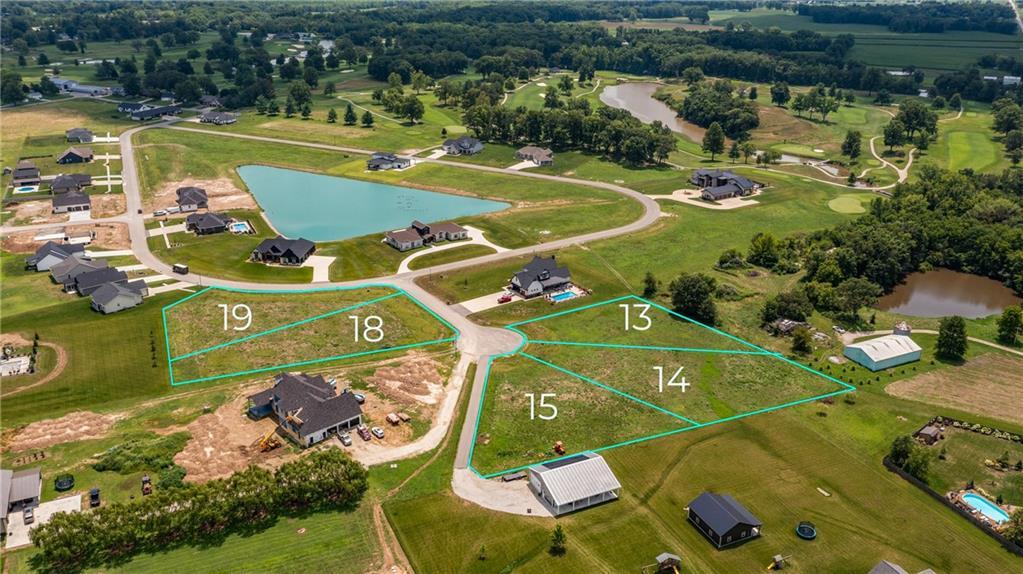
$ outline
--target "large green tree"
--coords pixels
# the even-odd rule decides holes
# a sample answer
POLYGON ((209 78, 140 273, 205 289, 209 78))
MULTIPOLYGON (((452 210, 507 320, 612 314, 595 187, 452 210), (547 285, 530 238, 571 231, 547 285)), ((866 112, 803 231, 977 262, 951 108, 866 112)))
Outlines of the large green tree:
POLYGON ((707 325, 714 325, 717 321, 717 310, 714 298, 717 283, 715 279, 705 274, 699 273, 683 273, 669 285, 669 292, 671 296, 674 310, 678 313, 707 325))
POLYGON ((1002 313, 997 322, 998 330, 998 338, 1000 342, 1010 345, 1015 345, 1020 334, 1023 334, 1023 308, 1017 305, 1013 305, 1006 308, 1002 313))
POLYGON ((713 161, 716 155, 725 151, 725 135, 721 125, 717 122, 713 122, 708 128, 704 135, 702 142, 702 150, 707 153, 711 153, 711 160, 713 161))
POLYGON ((956 316, 942 318, 939 324, 939 332, 936 347, 936 354, 942 358, 955 361, 959 361, 963 359, 967 350, 968 344, 965 321, 962 317, 956 316))

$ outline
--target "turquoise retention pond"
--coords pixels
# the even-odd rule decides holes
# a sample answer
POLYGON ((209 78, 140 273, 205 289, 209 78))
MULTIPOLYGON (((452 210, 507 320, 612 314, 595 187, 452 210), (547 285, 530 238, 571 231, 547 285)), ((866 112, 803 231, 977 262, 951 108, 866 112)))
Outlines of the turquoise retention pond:
POLYGON ((449 220, 508 209, 509 203, 427 191, 398 186, 265 166, 247 165, 238 168, 238 172, 277 231, 290 239, 301 237, 318 242, 340 240, 407 227, 414 219, 429 223, 449 220))

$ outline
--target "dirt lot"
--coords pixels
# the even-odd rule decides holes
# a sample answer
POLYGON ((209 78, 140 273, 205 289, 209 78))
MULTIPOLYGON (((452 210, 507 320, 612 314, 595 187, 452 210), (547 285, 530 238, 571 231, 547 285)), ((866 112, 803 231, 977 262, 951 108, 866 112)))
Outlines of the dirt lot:
POLYGON ((395 402, 404 406, 418 404, 435 405, 442 396, 445 379, 441 371, 442 365, 428 356, 420 353, 409 353, 408 358, 396 366, 387 366, 379 368, 366 381, 379 392, 395 402))
POLYGON ((244 190, 238 188, 230 178, 202 179, 187 178, 180 181, 164 183, 146 204, 146 210, 164 209, 176 206, 176 190, 181 187, 195 186, 206 190, 209 200, 209 210, 252 209, 257 208, 257 204, 251 194, 244 190))
POLYGON ((92 218, 99 218, 110 217, 125 213, 126 209, 126 197, 122 194, 116 192, 111 194, 100 194, 92 195, 92 218))
POLYGON ((263 454, 255 443, 265 434, 276 427, 276 423, 270 418, 254 422, 244 415, 248 395, 259 390, 262 386, 245 389, 239 396, 211 413, 200 416, 186 427, 192 437, 181 452, 175 456, 174 461, 187 470, 186 481, 200 483, 213 479, 225 477, 254 463, 265 463, 271 466, 276 466, 295 456, 286 445, 263 454))
POLYGON ((989 352, 955 369, 943 369, 889 384, 884 390, 891 395, 941 406, 951 406, 965 411, 1023 424, 1023 360, 989 352))
POLYGON ((9 437, 5 437, 4 449, 14 452, 35 449, 44 449, 65 442, 86 440, 103 436, 122 416, 110 414, 104 415, 82 411, 70 413, 60 418, 40 421, 27 425, 9 437))
MULTIPOLYGON (((65 232, 71 236, 88 233, 94 233, 94 239, 89 248, 97 248, 113 250, 118 249, 126 249, 130 247, 130 241, 127 226, 123 224, 108 223, 104 224, 70 225, 65 228, 65 232)), ((44 232, 36 231, 10 233, 2 239, 2 248, 6 251, 13 253, 33 253, 42 243, 33 239, 44 232)))

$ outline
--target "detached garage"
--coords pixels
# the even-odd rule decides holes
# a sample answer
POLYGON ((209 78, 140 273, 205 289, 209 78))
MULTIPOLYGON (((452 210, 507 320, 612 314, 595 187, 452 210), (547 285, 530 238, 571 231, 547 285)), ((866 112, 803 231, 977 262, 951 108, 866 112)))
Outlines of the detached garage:
POLYGON ((548 504, 555 515, 560 515, 617 499, 620 491, 621 485, 603 458, 595 453, 587 452, 556 461, 533 466, 529 468, 529 483, 532 490, 548 504))
POLYGON ((844 355, 851 360, 873 371, 877 371, 920 360, 922 349, 908 336, 892 334, 848 345, 844 348, 844 355))

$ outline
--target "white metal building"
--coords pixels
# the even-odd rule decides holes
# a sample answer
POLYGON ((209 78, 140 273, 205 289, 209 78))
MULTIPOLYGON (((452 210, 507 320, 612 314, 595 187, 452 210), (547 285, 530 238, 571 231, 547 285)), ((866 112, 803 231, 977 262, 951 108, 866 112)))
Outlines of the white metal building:
POLYGON ((622 486, 602 457, 592 452, 587 452, 556 461, 533 466, 529 468, 529 484, 533 491, 548 503, 555 515, 571 512, 618 498, 622 486))
POLYGON ((880 370, 919 360, 921 356, 922 348, 907 336, 892 334, 848 345, 844 348, 844 356, 874 372, 880 370))

